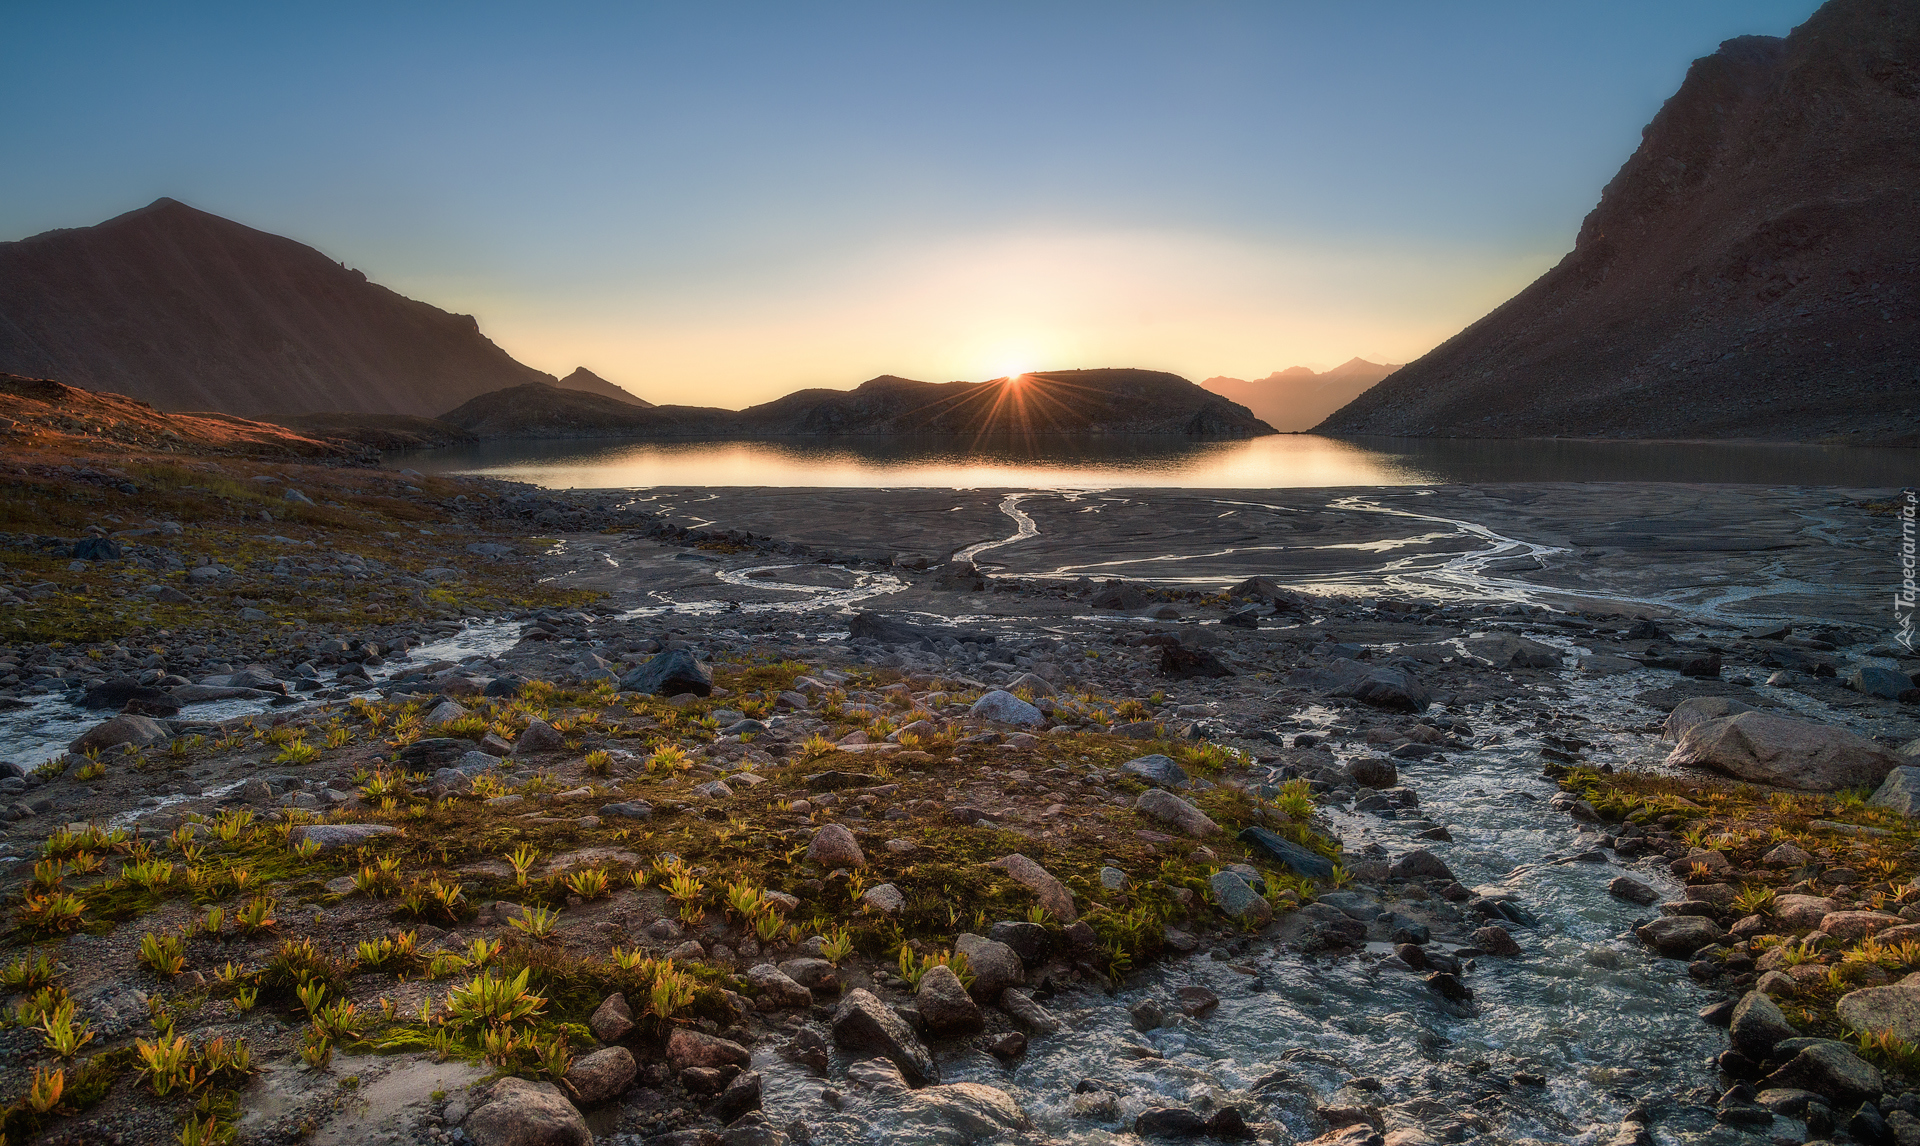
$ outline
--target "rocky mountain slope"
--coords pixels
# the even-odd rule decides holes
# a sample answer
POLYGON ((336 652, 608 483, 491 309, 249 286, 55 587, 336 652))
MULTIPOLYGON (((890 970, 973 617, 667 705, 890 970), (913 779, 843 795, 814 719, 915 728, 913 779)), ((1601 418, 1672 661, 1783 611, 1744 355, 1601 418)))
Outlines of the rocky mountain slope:
POLYGON ((1399 368, 1398 364, 1379 364, 1357 357, 1319 374, 1305 366, 1290 367, 1253 381, 1219 375, 1199 383, 1203 388, 1246 406, 1257 416, 1282 432, 1307 431, 1399 368))
POLYGON ((1832 0, 1784 39, 1754 36, 1732 39, 1694 65, 1585 221, 1571 253, 1522 293, 1325 420, 1324 433, 1502 437, 1543 435, 1814 440, 1920 445, 1920 215, 1914 200, 1920 166, 1920 7, 1909 0, 1832 0))
POLYGON ((911 434, 1005 436, 1099 433, 1178 434, 1207 437, 1251 437, 1275 432, 1246 409, 1174 375, 1144 370, 1109 369, 1042 373, 978 383, 928 383, 890 376, 873 379, 850 391, 808 389, 741 411, 686 406, 635 406, 595 394, 563 391, 551 385, 531 384, 482 395, 441 416, 442 421, 481 437, 784 437, 911 434))
POLYGON ((209 409, 253 416, 331 411, 432 415, 479 393, 553 378, 519 363, 481 334, 472 316, 452 314, 379 286, 313 248, 165 199, 92 227, 58 230, 0 245, 0 369, 59 378, 90 390, 116 392, 170 410, 209 409))

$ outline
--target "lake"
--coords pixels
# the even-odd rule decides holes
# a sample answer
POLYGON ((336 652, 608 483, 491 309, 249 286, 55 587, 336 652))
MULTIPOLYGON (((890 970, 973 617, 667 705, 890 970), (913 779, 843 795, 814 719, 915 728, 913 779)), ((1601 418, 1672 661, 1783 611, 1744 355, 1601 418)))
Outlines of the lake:
POLYGON ((483 474, 554 488, 709 486, 964 488, 1028 487, 1053 488, 1171 487, 1240 489, 1510 482, 1664 482, 1898 488, 1920 477, 1920 452, 1911 449, 1769 444, 1374 438, 1342 440, 1310 435, 1281 435, 1247 440, 1198 442, 1171 437, 1114 435, 973 441, 947 437, 675 442, 578 439, 497 442, 392 455, 395 464, 428 472, 483 474))

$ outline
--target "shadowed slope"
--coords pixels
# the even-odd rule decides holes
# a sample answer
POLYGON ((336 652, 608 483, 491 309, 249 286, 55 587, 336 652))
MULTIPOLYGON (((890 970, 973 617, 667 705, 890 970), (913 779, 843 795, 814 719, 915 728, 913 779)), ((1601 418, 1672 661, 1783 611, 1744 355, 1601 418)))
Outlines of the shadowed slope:
POLYGON ((1327 419, 1324 433, 1461 436, 1738 437, 1915 444, 1920 435, 1920 222, 1920 147, 1920 7, 1909 0, 1832 0, 1784 39, 1742 36, 1700 60, 1644 133, 1643 143, 1606 188, 1568 256, 1519 295, 1327 419))

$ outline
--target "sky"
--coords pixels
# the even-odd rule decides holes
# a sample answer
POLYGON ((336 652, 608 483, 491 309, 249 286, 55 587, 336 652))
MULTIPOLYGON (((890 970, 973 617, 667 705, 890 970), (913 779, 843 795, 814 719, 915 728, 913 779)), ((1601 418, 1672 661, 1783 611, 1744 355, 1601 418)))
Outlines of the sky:
POLYGON ((1818 6, 1810 0, 1318 1, 848 3, 238 4, 0 0, 9 76, 0 129, 0 240, 97 222, 164 196, 308 243, 402 293, 466 314, 520 361, 561 375, 581 364, 653 401, 739 406, 808 386, 846 388, 884 372, 942 382, 1026 371, 1119 365, 1254 378, 1296 364, 1411 360, 1473 321, 1555 263, 1690 61, 1737 34, 1783 35, 1818 6))

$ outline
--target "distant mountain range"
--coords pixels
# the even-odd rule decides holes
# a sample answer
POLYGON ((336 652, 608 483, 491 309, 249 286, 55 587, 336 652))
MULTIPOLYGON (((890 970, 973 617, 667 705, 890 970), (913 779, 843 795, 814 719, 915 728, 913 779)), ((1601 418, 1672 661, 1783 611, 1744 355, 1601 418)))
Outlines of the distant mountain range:
POLYGON ((1035 373, 985 382, 930 383, 890 376, 872 379, 849 391, 810 388, 740 411, 688 406, 633 406, 598 396, 535 383, 482 395, 443 415, 440 420, 474 437, 683 437, 688 438, 905 435, 919 434, 1001 438, 1093 433, 1175 434, 1211 438, 1245 438, 1275 432, 1249 410, 1172 374, 1130 368, 1035 373))
MULTIPOLYGON (((207 410, 253 416, 340 412, 433 416, 483 392, 556 379, 517 362, 480 333, 476 321, 402 296, 304 245, 164 198, 95 226, 52 231, 0 245, 0 371, 54 377, 86 389, 124 394, 165 410, 207 410)), ((635 397, 581 368, 560 384, 645 405, 635 397)))
POLYGON ((1695 63, 1585 221, 1571 253, 1513 299, 1330 416, 1321 433, 1500 437, 1545 436, 1818 440, 1920 445, 1920 75, 1920 4, 1910 0, 1831 0, 1786 38, 1736 38, 1695 63))
POLYGON ((1283 432, 1306 431, 1398 369, 1399 365, 1373 363, 1357 357, 1319 374, 1304 366, 1291 367, 1253 381, 1216 375, 1199 385, 1249 408, 1255 415, 1283 432))

